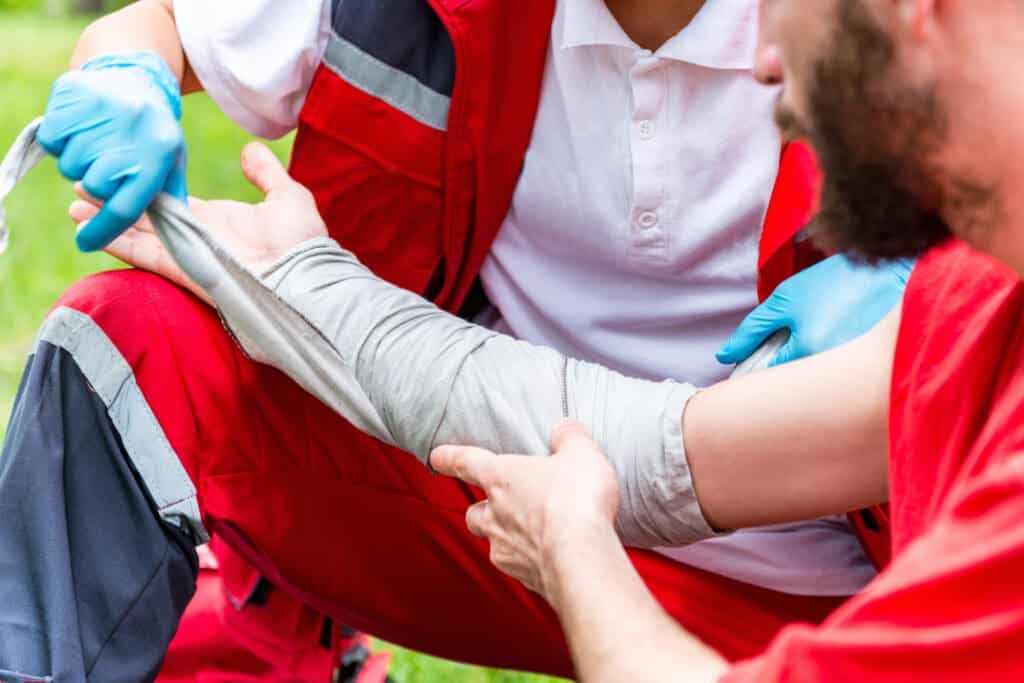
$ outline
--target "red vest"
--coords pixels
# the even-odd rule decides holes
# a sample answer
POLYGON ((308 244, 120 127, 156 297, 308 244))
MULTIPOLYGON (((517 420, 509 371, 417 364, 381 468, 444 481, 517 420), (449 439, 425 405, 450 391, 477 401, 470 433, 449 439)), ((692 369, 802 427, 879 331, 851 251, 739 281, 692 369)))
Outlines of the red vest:
MULTIPOLYGON (((532 132, 539 99, 555 5, 554 0, 388 0, 336 2, 332 18, 335 34, 307 95, 293 152, 291 174, 313 192, 332 235, 384 279, 426 296, 453 313, 462 309, 509 207, 532 132), (446 122, 436 118, 440 107, 448 106, 446 122)), ((821 257, 806 243, 795 239, 813 211, 820 175, 807 147, 795 143, 784 148, 777 182, 769 207, 760 246, 758 290, 762 300, 785 278, 821 257)), ((888 540, 883 517, 877 513, 871 517, 851 516, 875 562, 887 561, 888 540)))

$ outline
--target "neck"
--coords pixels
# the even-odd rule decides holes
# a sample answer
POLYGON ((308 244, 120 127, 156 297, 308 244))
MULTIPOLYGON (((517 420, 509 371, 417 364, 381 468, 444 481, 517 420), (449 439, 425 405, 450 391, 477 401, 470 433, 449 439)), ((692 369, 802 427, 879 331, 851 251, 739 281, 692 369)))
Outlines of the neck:
MULTIPOLYGON (((976 144, 973 162, 976 166, 975 175, 988 181, 988 186, 992 188, 992 208, 984 216, 989 222, 986 228, 990 236, 982 248, 1008 265, 1024 280, 1024 194, 1019 189, 1024 186, 1024 128, 1018 114, 1024 107, 1024 94, 1015 92, 1013 88, 1005 88, 1006 100, 999 102, 998 111, 1002 117, 986 128, 990 142, 976 144)), ((1005 73, 1014 73, 1010 67, 1005 73)))
MULTIPOLYGON (((994 195, 990 205, 984 208, 979 215, 972 218, 954 217, 950 220, 951 230, 978 250, 988 254, 1012 269, 1023 282, 1024 280, 1024 201, 1014 189, 1024 183, 1024 172, 1014 173, 1008 169, 1009 174, 999 187, 994 190, 994 195)), ((1024 155, 1024 144, 1018 147, 1020 155, 1024 155)))
MULTIPOLYGON (((944 217, 953 233, 973 246, 1009 266, 1024 281, 1024 194, 1018 189, 1024 186, 1024 127, 1019 118, 1019 112, 1024 110, 1024 93, 1016 93, 1013 88, 991 86, 974 92, 966 91, 955 101, 974 100, 960 108, 963 116, 954 122, 957 140, 956 146, 949 154, 945 167, 955 169, 968 190, 955 197, 944 210, 944 217)), ((992 83, 998 82, 997 71, 992 71, 992 83)), ((1015 73, 1008 65, 1005 73, 1015 73)))
POLYGON ((706 0, 605 0, 607 6, 626 34, 642 48, 654 51, 686 27, 696 15, 704 4, 706 0))
POLYGON ((954 234, 1013 269, 1024 281, 1024 194, 1019 189, 1024 186, 1024 126, 1020 114, 1024 109, 1024 94, 1013 76, 1024 70, 1024 60, 1020 48, 1020 36, 1024 29, 1024 6, 1016 2, 1000 2, 989 12, 979 12, 969 4, 946 3, 942 35, 945 44, 941 53, 948 59, 938 63, 946 78, 946 90, 940 91, 945 109, 949 112, 950 148, 941 161, 946 168, 956 169, 958 176, 968 179, 988 197, 975 213, 956 206, 947 208, 946 220, 954 234))

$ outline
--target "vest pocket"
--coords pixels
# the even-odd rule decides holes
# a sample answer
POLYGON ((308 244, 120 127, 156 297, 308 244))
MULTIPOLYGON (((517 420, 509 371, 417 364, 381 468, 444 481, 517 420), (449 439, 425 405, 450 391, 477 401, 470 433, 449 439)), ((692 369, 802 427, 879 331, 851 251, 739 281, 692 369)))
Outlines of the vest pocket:
POLYGON ((317 72, 300 116, 300 124, 313 128, 350 146, 378 163, 390 172, 403 174, 425 184, 440 188, 443 183, 445 131, 433 127, 414 118, 388 101, 363 90, 340 77, 325 64, 317 72))
POLYGON ((412 292, 424 293, 443 259, 443 195, 438 178, 428 183, 418 174, 403 172, 394 162, 383 157, 384 150, 348 141, 353 136, 322 132, 317 125, 302 124, 295 141, 290 172, 294 178, 312 191, 332 238, 351 251, 368 267, 381 277, 412 292))
POLYGON ((455 76, 454 50, 447 28, 426 0, 333 0, 330 33, 322 63, 315 76, 300 115, 300 127, 293 155, 292 175, 312 190, 332 236, 381 277, 420 294, 444 286, 443 243, 445 192, 448 117, 455 76))

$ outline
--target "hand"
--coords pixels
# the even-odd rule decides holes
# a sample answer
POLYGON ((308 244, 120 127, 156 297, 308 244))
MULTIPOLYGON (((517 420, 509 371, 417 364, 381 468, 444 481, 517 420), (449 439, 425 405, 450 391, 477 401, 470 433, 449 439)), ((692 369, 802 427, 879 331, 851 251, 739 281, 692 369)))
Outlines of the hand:
MULTIPOLYGON (((265 201, 255 205, 229 200, 207 201, 189 198, 190 208, 202 224, 244 265, 257 274, 267 269, 294 246, 313 238, 327 235, 326 227, 318 212, 313 196, 305 187, 293 180, 270 149, 260 143, 251 143, 242 150, 241 165, 245 177, 265 194, 265 201)), ((164 247, 149 221, 144 218, 107 246, 105 251, 130 265, 156 273, 188 289, 210 304, 209 296, 187 278, 164 247)), ((69 212, 81 232, 86 230, 98 214, 100 203, 80 184, 75 187, 81 199, 71 205, 69 212)))
POLYGON ((488 499, 469 507, 466 516, 467 525, 472 534, 489 538, 491 561, 500 569, 550 600, 554 553, 564 549, 575 539, 586 538, 591 530, 606 530, 614 536, 613 523, 619 506, 618 487, 614 471, 596 445, 577 422, 565 422, 556 428, 552 438, 553 455, 549 457, 500 455, 479 448, 448 446, 436 448, 430 456, 430 465, 434 470, 483 489, 488 499))
POLYGON ((186 149, 180 125, 181 103, 179 84, 162 59, 154 52, 134 52, 100 57, 87 62, 80 70, 66 73, 55 82, 37 138, 41 146, 58 159, 58 168, 69 180, 80 181, 91 196, 105 202, 104 208, 77 237, 77 245, 84 251, 100 250, 135 222, 156 195, 162 190, 186 201, 185 169, 186 149))
POLYGON ((781 284, 770 297, 748 316, 716 356, 722 364, 738 364, 751 355, 767 338, 780 329, 788 328, 791 333, 788 341, 779 351, 769 365, 774 366, 825 351, 857 338, 875 326, 900 300, 914 266, 914 261, 904 259, 882 263, 877 266, 856 263, 844 255, 836 255, 798 273, 781 284))

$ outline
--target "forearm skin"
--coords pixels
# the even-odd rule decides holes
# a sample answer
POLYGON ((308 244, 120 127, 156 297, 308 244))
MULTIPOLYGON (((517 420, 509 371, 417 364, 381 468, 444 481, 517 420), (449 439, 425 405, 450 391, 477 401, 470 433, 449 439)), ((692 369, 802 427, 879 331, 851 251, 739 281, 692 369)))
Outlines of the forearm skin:
POLYGON ((892 364, 900 313, 899 307, 870 332, 845 345, 813 357, 722 383, 703 391, 691 401, 683 418, 688 458, 704 513, 714 526, 737 528, 780 523, 839 514, 885 502, 888 498, 888 411, 892 364))
POLYGON ((545 594, 558 614, 569 644, 579 680, 583 683, 657 682, 708 683, 718 680, 729 667, 719 655, 683 629, 664 612, 643 583, 618 540, 606 524, 580 520, 548 548, 543 580, 545 594))

